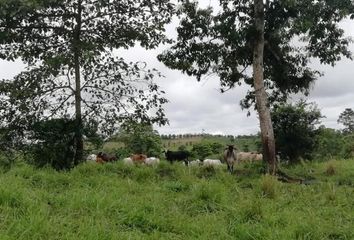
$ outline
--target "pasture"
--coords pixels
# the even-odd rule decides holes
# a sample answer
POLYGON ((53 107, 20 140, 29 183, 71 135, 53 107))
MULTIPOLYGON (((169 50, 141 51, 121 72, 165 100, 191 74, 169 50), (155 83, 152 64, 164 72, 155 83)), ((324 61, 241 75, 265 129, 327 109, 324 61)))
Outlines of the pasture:
POLYGON ((305 163, 290 167, 283 168, 289 175, 306 177, 308 185, 282 183, 269 176, 261 175, 261 165, 244 164, 237 166, 234 175, 227 174, 225 165, 221 168, 199 167, 186 167, 180 164, 170 165, 164 161, 156 167, 140 166, 127 166, 120 162, 103 164, 89 163, 82 164, 68 172, 58 172, 50 168, 36 169, 20 161, 9 171, 0 175, 0 239, 101 239, 262 239, 354 239, 354 159, 345 161, 341 160, 319 163, 305 163))

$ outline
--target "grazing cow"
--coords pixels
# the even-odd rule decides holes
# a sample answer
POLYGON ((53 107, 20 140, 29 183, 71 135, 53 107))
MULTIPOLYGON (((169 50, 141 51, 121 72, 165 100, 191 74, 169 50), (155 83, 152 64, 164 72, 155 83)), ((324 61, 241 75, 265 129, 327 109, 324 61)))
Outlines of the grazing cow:
POLYGON ((203 161, 203 165, 206 166, 218 166, 222 165, 221 161, 218 159, 206 159, 203 161))
POLYGON ((108 162, 117 161, 117 160, 116 156, 106 154, 106 153, 99 152, 96 157, 96 161, 97 163, 101 163, 108 162))
POLYGON ((160 160, 159 158, 154 157, 150 157, 145 159, 145 164, 151 166, 159 164, 160 160))
POLYGON ((198 159, 195 160, 190 162, 189 162, 188 166, 198 166, 202 164, 202 163, 203 162, 198 159))
POLYGON ((97 154, 91 154, 87 156, 86 160, 89 161, 96 161, 97 156, 95 155, 97 154))
POLYGON ((132 159, 129 157, 127 158, 125 158, 123 159, 123 163, 129 165, 133 165, 134 164, 132 159))
POLYGON ((165 152, 166 160, 169 161, 172 165, 173 161, 184 161, 185 165, 188 165, 188 159, 189 155, 190 155, 188 151, 172 151, 168 150, 165 152))
POLYGON ((236 147, 235 149, 233 145, 228 145, 228 148, 225 149, 224 154, 224 159, 227 164, 228 171, 231 173, 233 172, 233 167, 236 161, 238 161, 236 151, 236 147))
POLYGON ((147 157, 146 155, 142 154, 133 154, 129 157, 132 159, 133 163, 138 164, 144 164, 147 157))
POLYGON ((238 161, 244 162, 249 161, 249 162, 256 161, 261 161, 263 160, 263 156, 264 155, 253 152, 239 152, 238 151, 237 156, 238 161))

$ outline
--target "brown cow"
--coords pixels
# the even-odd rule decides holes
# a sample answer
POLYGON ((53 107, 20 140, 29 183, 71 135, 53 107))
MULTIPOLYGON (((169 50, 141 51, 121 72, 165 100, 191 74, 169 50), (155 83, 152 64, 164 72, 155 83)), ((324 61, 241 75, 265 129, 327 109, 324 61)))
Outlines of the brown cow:
POLYGON ((133 163, 138 164, 144 164, 147 157, 146 155, 142 154, 133 154, 129 157, 132 159, 133 163))
POLYGON ((105 153, 99 152, 96 157, 96 162, 99 163, 110 162, 115 161, 118 159, 115 156, 109 155, 105 153))

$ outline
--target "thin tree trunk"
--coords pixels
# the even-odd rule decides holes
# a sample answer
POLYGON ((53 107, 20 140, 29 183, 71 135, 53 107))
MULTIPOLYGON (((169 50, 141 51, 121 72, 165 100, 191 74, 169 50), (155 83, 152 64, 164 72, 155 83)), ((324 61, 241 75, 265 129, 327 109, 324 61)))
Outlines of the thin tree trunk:
POLYGON ((267 95, 264 86, 263 60, 264 44, 264 9, 263 0, 254 0, 255 20, 255 29, 256 29, 254 46, 253 53, 253 73, 255 92, 256 101, 257 109, 259 116, 263 149, 263 155, 268 167, 268 173, 275 175, 277 168, 275 152, 275 144, 274 135, 270 112, 267 95))
POLYGON ((75 81, 75 117, 76 123, 75 138, 76 152, 74 160, 74 165, 78 164, 82 161, 83 157, 83 138, 82 129, 83 129, 81 109, 81 94, 80 59, 81 55, 80 46, 80 37, 81 25, 82 1, 78 0, 78 7, 76 19, 76 25, 74 35, 74 59, 75 81))

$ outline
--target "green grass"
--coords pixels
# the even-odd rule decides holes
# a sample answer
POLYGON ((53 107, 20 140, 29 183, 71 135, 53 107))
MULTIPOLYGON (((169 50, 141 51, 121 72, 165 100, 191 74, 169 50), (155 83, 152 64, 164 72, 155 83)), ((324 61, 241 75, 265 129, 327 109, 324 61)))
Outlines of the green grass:
POLYGON ((312 180, 310 185, 287 184, 276 181, 273 177, 260 175, 260 166, 248 165, 237 166, 235 174, 231 175, 227 173, 225 168, 190 168, 177 164, 171 165, 164 162, 156 167, 134 166, 125 166, 120 162, 101 165, 93 163, 82 164, 70 172, 57 172, 51 169, 35 169, 23 163, 19 163, 9 171, 0 175, 0 239, 172 239, 331 239, 354 239, 354 159, 349 161, 333 161, 325 163, 304 163, 284 169, 288 174, 305 177, 312 180), (335 170, 328 175, 328 167, 335 170))

